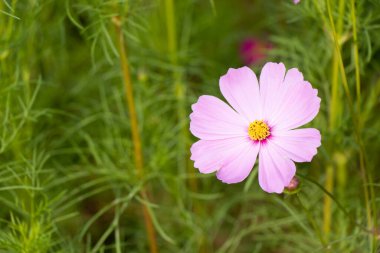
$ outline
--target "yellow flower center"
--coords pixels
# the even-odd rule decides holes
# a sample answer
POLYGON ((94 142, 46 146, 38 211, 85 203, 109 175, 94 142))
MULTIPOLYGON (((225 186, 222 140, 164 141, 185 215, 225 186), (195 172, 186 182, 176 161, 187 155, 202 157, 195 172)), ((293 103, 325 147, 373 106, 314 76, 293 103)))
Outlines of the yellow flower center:
POLYGON ((262 120, 256 120, 250 124, 248 128, 248 134, 250 138, 251 139, 255 141, 260 141, 266 139, 270 134, 269 128, 267 124, 262 120))

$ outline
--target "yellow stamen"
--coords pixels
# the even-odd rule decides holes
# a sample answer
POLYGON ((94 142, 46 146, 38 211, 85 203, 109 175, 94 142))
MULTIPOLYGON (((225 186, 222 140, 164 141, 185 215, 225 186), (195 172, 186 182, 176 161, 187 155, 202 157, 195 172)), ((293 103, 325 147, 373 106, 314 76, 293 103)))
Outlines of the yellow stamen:
POLYGON ((251 139, 255 141, 260 141, 266 139, 270 134, 269 128, 267 124, 262 120, 256 120, 250 124, 248 128, 248 132, 250 139, 251 139))

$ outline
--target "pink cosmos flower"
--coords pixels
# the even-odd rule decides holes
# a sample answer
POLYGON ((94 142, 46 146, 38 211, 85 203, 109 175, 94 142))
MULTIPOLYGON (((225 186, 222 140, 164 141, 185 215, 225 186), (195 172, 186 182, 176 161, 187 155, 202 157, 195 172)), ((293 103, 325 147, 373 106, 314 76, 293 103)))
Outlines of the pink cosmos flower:
POLYGON ((273 47, 272 46, 269 42, 265 42, 253 37, 251 37, 242 41, 240 45, 239 54, 240 52, 240 57, 244 63, 244 64, 249 65, 255 64, 259 62, 260 62, 266 58, 267 52, 269 50, 273 47))
POLYGON ((299 0, 293 0, 294 5, 295 4, 297 4, 301 1, 299 0))
POLYGON ((216 173, 218 179, 226 183, 237 183, 242 181, 248 176, 254 165, 257 157, 259 158, 259 169, 258 173, 259 183, 262 189, 267 192, 283 193, 284 187, 288 186, 296 172, 295 162, 310 162, 317 152, 317 148, 321 145, 321 136, 319 130, 312 128, 295 129, 313 120, 318 113, 321 99, 317 95, 317 90, 312 88, 311 84, 303 79, 302 73, 295 68, 286 71, 284 64, 280 63, 266 63, 262 70, 260 77, 260 86, 255 74, 250 68, 246 67, 236 69, 230 68, 226 75, 220 77, 220 88, 223 95, 230 105, 215 97, 206 95, 200 97, 196 103, 192 105, 192 112, 190 116, 190 131, 200 140, 191 146, 191 160, 195 161, 194 165, 202 173, 216 173))

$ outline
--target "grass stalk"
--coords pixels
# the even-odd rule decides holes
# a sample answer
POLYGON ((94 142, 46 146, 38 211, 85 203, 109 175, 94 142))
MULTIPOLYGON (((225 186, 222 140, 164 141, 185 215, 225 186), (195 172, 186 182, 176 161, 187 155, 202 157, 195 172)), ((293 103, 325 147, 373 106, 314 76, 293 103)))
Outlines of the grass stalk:
MULTIPOLYGON (((357 101, 358 113, 362 112, 361 111, 361 91, 360 74, 359 55, 358 42, 357 38, 356 15, 355 0, 351 0, 351 18, 353 33, 353 49, 354 53, 355 73, 355 79, 356 85, 357 101)), ((361 126, 361 122, 359 122, 359 126, 361 126)))
MULTIPOLYGON (((333 42, 335 47, 335 50, 338 56, 338 63, 342 80, 343 87, 349 104, 350 110, 354 117, 354 111, 353 102, 349 88, 344 66, 339 43, 339 39, 336 30, 335 25, 332 14, 331 5, 331 0, 326 0, 327 2, 328 18, 333 38, 333 42)), ((356 124, 355 120, 354 123, 356 124)))
MULTIPOLYGON (((328 240, 330 234, 331 228, 332 205, 332 199, 328 196, 325 193, 324 197, 323 206, 323 228, 324 236, 325 240, 328 240)), ((326 173, 326 177, 325 188, 328 192, 333 192, 334 184, 334 169, 335 169, 333 165, 327 165, 325 173, 326 173)))
MULTIPOLYGON (((173 71, 174 89, 175 96, 177 103, 177 115, 180 125, 180 136, 178 142, 178 162, 179 168, 183 168, 189 176, 188 179, 188 186, 192 192, 198 192, 198 182, 196 177, 190 176, 195 174, 194 168, 192 162, 189 158, 190 154, 189 153, 190 148, 187 116, 186 99, 185 101, 186 93, 186 87, 182 80, 182 75, 181 71, 174 69, 173 71)), ((171 64, 172 64, 174 68, 178 67, 177 32, 175 14, 175 5, 173 0, 165 0, 166 27, 167 31, 168 50, 171 64)), ((199 242, 199 248, 200 252, 207 252, 207 243, 204 236, 199 242)), ((197 200, 193 200, 192 206, 195 213, 202 213, 202 209, 197 200)))
MULTIPOLYGON (((178 163, 181 167, 185 168, 190 175, 194 173, 193 167, 190 160, 188 159, 189 153, 188 154, 189 146, 189 135, 186 118, 187 118, 186 102, 185 100, 186 92, 186 88, 182 80, 182 76, 180 71, 174 70, 173 75, 175 95, 177 102, 177 117, 180 122, 181 130, 181 136, 179 140, 179 145, 178 145, 180 152, 179 151, 178 163)), ((173 0, 165 0, 166 25, 167 33, 168 50, 171 64, 175 67, 179 66, 178 65, 178 58, 177 35, 176 23, 175 14, 175 5, 173 0)), ((195 177, 189 177, 189 186, 192 192, 196 192, 198 187, 197 185, 197 181, 195 177)), ((195 209, 197 209, 196 204, 195 205, 195 209)))
MULTIPOLYGON (((353 47, 354 55, 355 71, 355 75, 357 102, 358 125, 359 131, 359 135, 362 131, 361 108, 361 87, 360 72, 359 51, 359 47, 357 29, 357 27, 356 0, 350 0, 351 10, 351 18, 353 33, 353 47)), ((372 176, 371 171, 367 171, 368 180, 368 184, 363 187, 369 187, 371 203, 372 205, 373 223, 372 225, 375 229, 377 226, 376 212, 375 193, 373 185, 373 180, 372 176)), ((365 164, 365 148, 363 143, 360 138, 360 150, 362 150, 360 157, 360 165, 364 168, 365 164)), ((375 236, 371 236, 372 243, 371 241, 372 252, 376 250, 377 241, 375 236)), ((361 175, 364 177, 366 176, 364 169, 361 175)))
MULTIPOLYGON (((339 95, 339 86, 340 88, 339 81, 339 56, 336 49, 333 53, 332 67, 331 84, 332 84, 331 91, 331 101, 330 105, 329 124, 330 131, 333 131, 337 126, 338 122, 337 122, 339 115, 339 109, 341 106, 341 101, 339 95)), ((339 0, 339 18, 337 22, 337 35, 338 39, 340 38, 342 31, 343 26, 344 10, 344 0, 339 0)))
MULTIPOLYGON (((186 151, 186 145, 188 138, 187 130, 185 128, 185 124, 181 121, 186 118, 185 97, 186 90, 181 80, 181 73, 175 69, 171 72, 173 73, 174 89, 175 96, 177 103, 177 116, 181 126, 180 131, 181 135, 180 135, 178 147, 180 152, 179 151, 178 162, 181 168, 186 168, 187 166, 185 158, 186 151)), ((173 0, 165 0, 166 27, 167 33, 167 42, 169 57, 170 62, 174 68, 178 67, 177 37, 175 17, 174 10, 175 8, 173 0)))
POLYGON ((172 0, 165 0, 165 7, 166 21, 167 35, 168 49, 171 62, 171 63, 176 65, 178 60, 177 49, 177 39, 176 26, 174 10, 174 1, 172 0))
MULTIPOLYGON (((369 185, 367 172, 365 166, 365 149, 362 140, 361 136, 360 121, 360 112, 355 112, 351 95, 349 90, 348 83, 346 75, 340 48, 338 37, 336 32, 335 25, 333 19, 331 7, 331 0, 326 0, 327 6, 328 16, 335 46, 335 49, 338 55, 340 71, 343 85, 349 105, 350 110, 353 120, 354 130, 359 148, 359 162, 360 172, 362 177, 363 183, 363 189, 364 193, 366 210, 367 222, 367 227, 369 230, 373 230, 372 223, 373 225, 372 211, 372 207, 370 203, 370 194, 368 189, 368 185, 369 185)), ((372 234, 370 234, 369 237, 371 248, 371 252, 374 252, 373 245, 374 245, 373 241, 374 239, 372 234)), ((360 85, 356 84, 356 85, 360 90, 360 85)))
MULTIPOLYGON (((122 71, 122 75, 125 88, 125 96, 128 108, 130 119, 132 138, 134 150, 134 156, 135 164, 138 176, 142 179, 144 171, 142 148, 141 140, 139 132, 138 122, 133 93, 133 86, 131 80, 127 55, 122 27, 120 18, 114 17, 112 21, 115 24, 118 41, 120 62, 122 71)), ((143 211, 143 215, 151 253, 157 253, 158 251, 155 229, 147 205, 143 203, 142 206, 143 211)), ((141 193, 143 200, 148 200, 147 189, 142 188, 141 193)))
MULTIPOLYGON (((359 48, 357 34, 357 29, 356 6, 356 0, 351 0, 351 19, 353 30, 353 48, 354 52, 355 74, 356 87, 357 99, 357 108, 359 117, 358 118, 358 122, 359 134, 362 130, 361 109, 361 90, 360 71, 359 52, 359 48)), ((370 198, 372 201, 372 205, 373 223, 372 225, 375 229, 377 226, 376 212, 375 193, 373 183, 372 175, 370 171, 367 171, 368 180, 368 184, 363 187, 369 187, 370 194, 370 198)), ((360 164, 364 169, 365 163, 365 154, 366 154, 364 145, 362 141, 360 143, 360 150, 362 150, 360 157, 360 164)), ((377 247, 377 241, 375 236, 371 236, 371 252, 375 251, 377 247)), ((362 177, 366 177, 365 170, 362 170, 362 177)))
MULTIPOLYGON (((340 96, 339 71, 339 58, 338 53, 334 49, 332 62, 331 85, 331 98, 329 114, 329 130, 331 134, 333 132, 339 127, 338 122, 340 112, 340 108, 342 107, 340 96)), ((323 218, 323 229, 324 235, 326 240, 328 240, 331 228, 332 204, 332 200, 326 195, 324 195, 323 218)), ((334 188, 334 182, 336 167, 334 164, 326 166, 326 178, 325 187, 329 192, 333 192, 334 188)), ((337 22, 337 36, 339 40, 342 31, 345 5, 343 0, 339 0, 339 18, 337 22)), ((336 138, 332 138, 331 145, 335 146, 336 142, 336 138)), ((338 171, 341 173, 346 173, 345 169, 343 169, 338 171)), ((338 177, 345 177, 345 175, 338 175, 338 177)), ((338 184, 338 187, 342 187, 342 186, 338 184)))
MULTIPOLYGON (((345 207, 347 204, 347 200, 346 196, 347 188, 347 155, 342 152, 335 152, 334 156, 333 157, 337 172, 337 197, 342 203, 345 207)), ((338 229, 337 233, 339 233, 340 237, 341 238, 345 238, 347 235, 347 230, 346 219, 343 213, 338 213, 337 215, 338 229)), ((340 246, 342 250, 346 248, 346 243, 343 239, 340 245, 342 246, 340 246)))

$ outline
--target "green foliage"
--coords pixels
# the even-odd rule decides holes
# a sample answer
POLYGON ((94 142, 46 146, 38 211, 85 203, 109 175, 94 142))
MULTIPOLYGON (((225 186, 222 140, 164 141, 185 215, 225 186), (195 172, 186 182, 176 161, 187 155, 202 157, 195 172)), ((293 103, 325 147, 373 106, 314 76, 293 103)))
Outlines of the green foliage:
MULTIPOLYGON (((351 1, 337 0, 303 0, 297 6, 290 1, 241 0, 237 1, 165 0, 95 0, 35 1, 0 0, 0 223, 0 252, 44 253, 55 252, 149 252, 149 243, 145 230, 142 206, 146 206, 155 229, 159 252, 377 252, 379 234, 376 192, 379 186, 380 121, 378 116, 380 88, 380 3, 375 0, 356 0, 354 16, 351 1), (297 165, 302 187, 298 193, 291 195, 268 195, 258 187, 256 166, 245 182, 235 185, 222 184, 212 175, 202 175, 195 170, 189 160, 189 147, 195 140, 188 131, 188 117, 192 105, 201 94, 220 96, 217 79, 231 67, 238 67, 244 64, 239 57, 239 45, 246 37, 254 37, 272 44, 265 61, 283 61, 287 68, 297 67, 319 92, 322 101, 320 113, 310 125, 322 131, 322 147, 311 163, 297 165), (130 113, 126 101, 119 43, 118 25, 120 25, 130 69, 144 164, 141 176, 136 170, 130 113), (356 72, 360 74, 360 101, 357 91, 356 72), (355 41, 353 17, 356 17, 357 45, 355 41), (356 44, 359 58, 355 62, 356 44), (348 90, 343 89, 346 77, 348 90), (348 98, 352 98, 352 109, 348 98), (338 67, 343 64, 344 72, 338 67)), ((250 66, 258 73, 264 62, 250 66)))

